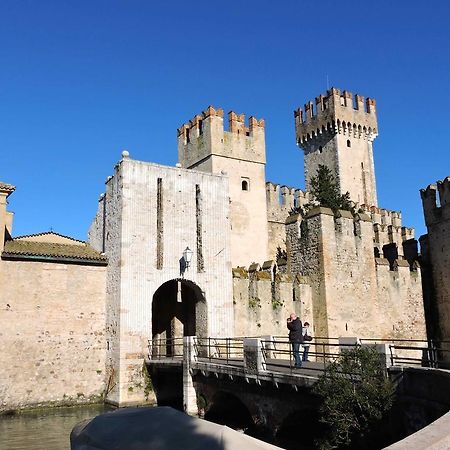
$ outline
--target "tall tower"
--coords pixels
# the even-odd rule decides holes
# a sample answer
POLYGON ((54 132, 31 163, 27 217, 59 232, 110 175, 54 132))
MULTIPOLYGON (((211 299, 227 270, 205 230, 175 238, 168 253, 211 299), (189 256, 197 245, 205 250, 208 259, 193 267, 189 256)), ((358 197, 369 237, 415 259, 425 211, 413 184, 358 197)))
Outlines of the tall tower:
POLYGON ((371 206, 377 206, 376 184, 373 157, 373 141, 378 133, 375 100, 368 98, 364 101, 364 97, 356 94, 354 98, 352 93, 332 88, 325 94, 315 98, 315 104, 311 101, 304 105, 304 109, 299 109, 294 112, 297 144, 304 150, 304 162, 306 187, 309 191, 311 178, 315 176, 319 165, 325 165, 333 171, 339 186, 341 193, 349 192, 352 200, 360 204, 371 206))
POLYGON ((178 160, 182 167, 218 174, 226 173, 229 178, 231 235, 231 257, 233 266, 247 266, 253 262, 264 262, 268 257, 267 212, 265 186, 265 121, 250 117, 246 126, 244 114, 239 115, 233 112, 228 112, 228 131, 224 131, 223 110, 209 106, 202 114, 198 115, 178 129, 178 160))

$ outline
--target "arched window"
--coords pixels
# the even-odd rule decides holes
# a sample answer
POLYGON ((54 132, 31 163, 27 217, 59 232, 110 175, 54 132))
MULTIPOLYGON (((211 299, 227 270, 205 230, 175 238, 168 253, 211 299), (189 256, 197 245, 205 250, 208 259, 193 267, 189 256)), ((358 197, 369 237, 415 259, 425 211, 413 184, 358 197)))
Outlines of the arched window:
POLYGON ((248 181, 246 180, 242 180, 242 189, 243 191, 247 191, 249 190, 248 187, 249 187, 248 185, 248 181))
POLYGON ((351 141, 349 140, 347 140, 347 147, 349 147, 350 149, 351 145, 351 141))

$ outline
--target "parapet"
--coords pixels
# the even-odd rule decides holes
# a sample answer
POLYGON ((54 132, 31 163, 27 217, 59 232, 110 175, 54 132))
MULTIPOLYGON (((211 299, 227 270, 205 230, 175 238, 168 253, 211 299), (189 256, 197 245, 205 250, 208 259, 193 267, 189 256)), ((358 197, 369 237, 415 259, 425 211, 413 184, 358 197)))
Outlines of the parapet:
POLYGON ((373 223, 376 224, 387 225, 391 225, 397 227, 402 227, 402 213, 399 211, 388 210, 383 208, 379 208, 375 206, 367 207, 364 205, 362 205, 364 211, 370 214, 373 223))
POLYGON ((437 184, 431 184, 426 188, 420 190, 424 213, 425 217, 425 221, 428 226, 441 220, 450 218, 450 176, 437 182, 437 184))
POLYGON ((369 208, 363 205, 364 211, 370 215, 373 224, 374 238, 374 245, 378 250, 379 254, 383 254, 383 247, 388 244, 396 244, 399 256, 404 254, 403 243, 414 238, 415 232, 414 228, 406 227, 402 225, 402 213, 398 211, 389 210, 373 206, 369 208))
POLYGON ((353 97, 353 94, 347 91, 341 91, 335 88, 331 88, 326 93, 315 98, 315 102, 311 101, 307 102, 303 108, 298 108, 294 113, 297 142, 300 146, 305 143, 323 133, 343 134, 372 141, 378 134, 377 128, 376 103, 374 99, 368 98, 364 101, 364 97, 358 94, 353 97))
POLYGON ((201 114, 196 115, 186 123, 181 126, 177 130, 178 137, 183 136, 185 137, 185 143, 189 143, 191 138, 194 136, 202 135, 203 131, 203 121, 211 117, 216 117, 223 120, 224 113, 222 108, 216 109, 212 106, 208 106, 201 114))
POLYGON ((5 195, 7 197, 12 194, 15 190, 16 189, 15 186, 0 181, 0 193, 5 195))
MULTIPOLYGON (((217 109, 212 106, 210 106, 200 114, 196 115, 186 123, 179 127, 177 131, 178 137, 183 136, 186 144, 190 142, 193 137, 197 137, 203 134, 208 124, 208 119, 216 119, 220 120, 223 129, 223 122, 224 112, 222 108, 217 109)), ((251 136, 255 131, 264 130, 265 126, 265 122, 264 119, 257 119, 252 116, 249 117, 247 126, 245 123, 245 114, 238 114, 231 110, 228 114, 228 131, 231 133, 241 134, 245 136, 251 136)))
MULTIPOLYGON (((178 128, 178 162, 185 168, 193 168, 200 164, 211 155, 229 157, 239 160, 243 160, 265 164, 265 124, 263 119, 257 119, 251 115, 246 123, 244 114, 238 114, 232 111, 228 112, 228 130, 224 126, 224 114, 223 109, 219 109, 209 106, 205 111, 195 116, 188 122, 178 128)), ((207 169, 215 171, 214 167, 207 169)))
POLYGON ((309 203, 310 199, 309 193, 296 188, 286 186, 270 182, 266 182, 266 196, 268 220, 283 223, 293 208, 304 206, 305 204, 309 203))

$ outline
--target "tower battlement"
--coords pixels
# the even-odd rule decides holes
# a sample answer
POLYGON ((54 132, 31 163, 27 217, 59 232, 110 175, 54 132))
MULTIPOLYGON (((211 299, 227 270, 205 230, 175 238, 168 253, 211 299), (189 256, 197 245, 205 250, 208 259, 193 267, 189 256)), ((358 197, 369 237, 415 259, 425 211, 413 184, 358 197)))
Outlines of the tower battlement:
POLYGON ((266 191, 267 207, 268 221, 278 221, 284 225, 284 223, 292 208, 302 206, 310 202, 310 196, 308 192, 305 192, 299 189, 277 184, 270 182, 266 182, 266 191))
MULTIPOLYGON (((224 128, 223 122, 224 112, 222 108, 215 109, 214 107, 210 106, 200 114, 195 115, 194 117, 177 129, 178 138, 183 137, 186 144, 190 142, 193 138, 201 136, 206 130, 210 124, 211 120, 218 120, 224 128)), ((231 111, 228 113, 228 132, 250 137, 254 132, 265 128, 265 123, 264 119, 258 119, 251 115, 246 126, 245 119, 245 115, 231 111)), ((227 130, 223 129, 225 133, 227 130)))
POLYGON ((372 143, 378 133, 375 100, 358 95, 354 95, 350 92, 333 88, 315 98, 315 102, 310 101, 294 112, 297 144, 303 149, 305 156, 304 160, 306 189, 311 189, 311 179, 315 176, 320 165, 325 165, 331 170, 342 194, 349 192, 352 200, 356 203, 370 206, 377 205, 376 185, 372 143))
POLYGON ((245 115, 230 111, 227 116, 229 127, 224 126, 224 114, 223 109, 210 106, 204 111, 196 115, 178 129, 178 161, 182 168, 192 169, 209 173, 227 175, 229 184, 231 233, 232 238, 231 253, 232 264, 243 265, 257 258, 262 260, 268 258, 266 193, 265 188, 265 121, 251 116, 246 120, 245 115))
POLYGON ((351 92, 338 90, 340 89, 332 88, 323 95, 322 94, 315 98, 315 102, 311 101, 307 102, 303 108, 298 108, 294 113, 297 143, 301 146, 308 141, 321 134, 326 132, 343 134, 364 139, 372 140, 376 137, 377 133, 376 101, 370 98, 364 99, 364 97, 357 94, 354 97, 351 92))
POLYGON ((192 119, 178 128, 178 154, 181 165, 186 168, 193 168, 204 162, 206 158, 212 155, 265 163, 265 124, 264 119, 260 119, 250 116, 246 124, 245 114, 238 114, 232 110, 228 114, 228 130, 225 129, 223 109, 210 106, 200 114, 195 115, 192 119))
POLYGON ((426 188, 420 190, 424 213, 425 217, 425 221, 427 226, 439 221, 443 218, 444 219, 450 218, 450 176, 437 182, 437 184, 431 184, 426 188))

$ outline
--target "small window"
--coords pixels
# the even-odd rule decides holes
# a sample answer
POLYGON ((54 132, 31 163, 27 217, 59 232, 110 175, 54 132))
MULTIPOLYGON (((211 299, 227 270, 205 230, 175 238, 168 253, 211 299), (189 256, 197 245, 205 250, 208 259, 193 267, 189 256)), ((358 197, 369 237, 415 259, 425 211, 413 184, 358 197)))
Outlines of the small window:
POLYGON ((351 146, 351 141, 349 140, 347 140, 347 147, 350 148, 351 146))
POLYGON ((319 153, 322 153, 323 149, 323 147, 321 146, 319 146, 319 153))
POLYGON ((186 144, 190 143, 190 129, 186 128, 186 135, 185 133, 186 139, 186 144))
POLYGON ((248 191, 249 189, 249 180, 247 179, 243 179, 241 183, 242 189, 244 191, 248 191))
POLYGON ((202 135, 203 133, 203 122, 204 121, 200 120, 198 122, 199 135, 202 135))

